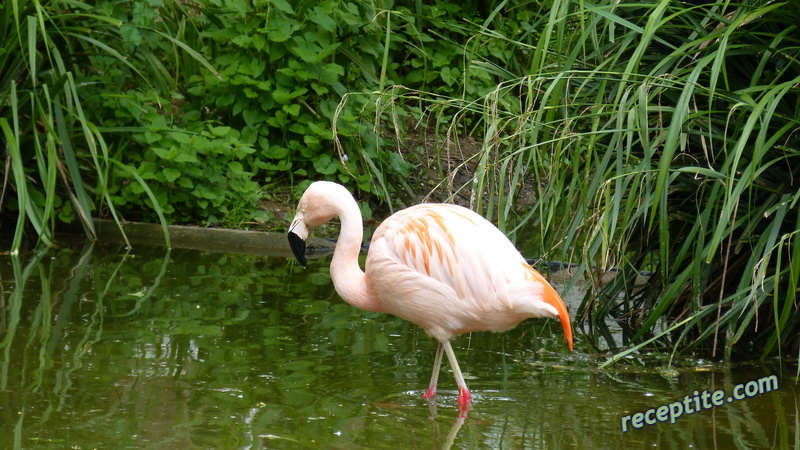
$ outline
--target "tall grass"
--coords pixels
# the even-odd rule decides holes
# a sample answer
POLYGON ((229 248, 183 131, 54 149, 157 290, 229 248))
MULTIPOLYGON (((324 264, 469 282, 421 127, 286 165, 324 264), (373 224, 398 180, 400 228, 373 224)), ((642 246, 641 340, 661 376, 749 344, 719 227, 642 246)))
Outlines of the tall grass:
MULTIPOLYGON (((93 214, 108 213, 119 223, 120 218, 111 200, 109 184, 113 168, 117 167, 134 181, 141 184, 162 222, 167 241, 165 220, 156 198, 140 176, 115 158, 129 144, 130 129, 104 129, 97 124, 103 120, 85 107, 87 97, 96 94, 96 85, 103 84, 104 96, 114 96, 128 82, 145 85, 153 90, 174 88, 171 67, 166 67, 164 57, 136 46, 136 40, 146 28, 147 23, 125 23, 116 17, 127 17, 133 4, 100 2, 96 4, 9 0, 0 5, 0 124, 4 159, 0 205, 0 212, 10 212, 17 215, 11 252, 18 252, 28 224, 42 244, 51 245, 56 219, 80 222, 88 237, 95 237, 93 214), (120 77, 102 79, 109 67, 116 67, 120 77)), ((179 39, 161 30, 152 29, 152 33, 173 47, 180 64, 201 64, 211 68, 200 55, 179 39)), ((171 18, 176 23, 161 21, 184 33, 190 33, 190 29, 176 12, 171 18)), ((170 11, 184 11, 174 7, 170 11)))
POLYGON ((577 318, 599 339, 610 339, 604 322, 610 318, 624 325, 629 345, 648 340, 663 350, 702 349, 715 356, 784 354, 798 338, 800 311, 796 296, 800 274, 800 66, 800 8, 796 2, 681 2, 666 0, 648 3, 554 1, 535 12, 535 18, 521 35, 509 33, 517 3, 499 2, 494 19, 475 27, 461 70, 464 83, 488 73, 496 80, 496 88, 478 97, 445 98, 408 89, 399 96, 395 87, 379 101, 420 109, 418 125, 450 145, 465 133, 479 138, 483 144, 460 169, 470 168, 470 182, 459 186, 444 181, 438 189, 471 190, 472 207, 495 220, 507 232, 534 226, 547 257, 579 264, 571 285, 580 277, 588 278, 591 287, 577 312, 577 318), (536 190, 534 206, 523 209, 515 207, 521 188, 536 190), (480 49, 501 40, 510 50, 503 59, 480 49), (610 283, 601 276, 613 267, 622 269, 610 283), (643 270, 653 273, 645 285, 637 283, 643 270))

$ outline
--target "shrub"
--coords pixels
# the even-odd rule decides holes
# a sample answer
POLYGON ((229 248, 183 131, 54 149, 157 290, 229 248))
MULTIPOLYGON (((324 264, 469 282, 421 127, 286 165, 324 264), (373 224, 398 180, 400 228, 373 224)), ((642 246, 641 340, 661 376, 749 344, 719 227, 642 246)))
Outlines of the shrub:
POLYGON ((124 55, 124 45, 119 21, 105 12, 110 3, 103 3, 95 7, 81 3, 6 1, 0 8, 0 38, 3 42, 0 52, 0 126, 9 164, 0 167, 4 179, 0 204, 0 212, 7 208, 17 217, 12 250, 15 254, 19 250, 26 224, 30 224, 41 242, 51 244, 56 219, 67 222, 78 219, 90 237, 94 236, 93 214, 105 211, 118 218, 108 190, 109 174, 113 166, 121 164, 109 156, 109 150, 116 145, 105 140, 106 134, 94 109, 86 106, 87 84, 96 78, 97 71, 110 66, 122 67, 121 71, 140 80, 148 79, 124 55))

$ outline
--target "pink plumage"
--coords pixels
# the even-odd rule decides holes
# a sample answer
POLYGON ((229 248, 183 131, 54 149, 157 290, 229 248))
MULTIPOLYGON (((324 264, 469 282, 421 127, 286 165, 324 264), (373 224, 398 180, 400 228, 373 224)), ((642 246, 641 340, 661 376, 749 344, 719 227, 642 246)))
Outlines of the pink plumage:
POLYGON ((341 219, 341 229, 331 264, 331 276, 335 289, 345 301, 361 309, 393 314, 418 325, 439 342, 431 382, 424 398, 434 397, 443 352, 447 353, 459 390, 459 407, 464 416, 469 409, 470 396, 449 341, 455 336, 474 331, 504 331, 531 317, 559 318, 570 349, 572 349, 572 332, 566 307, 558 294, 538 272, 529 266, 510 241, 491 223, 467 208, 445 204, 421 204, 397 212, 380 224, 373 235, 363 272, 357 262, 363 235, 362 217, 354 199, 344 186, 329 182, 315 182, 308 187, 298 205, 296 215, 289 229, 289 239, 296 258, 305 265, 304 243, 310 228, 323 224, 337 216, 341 219))

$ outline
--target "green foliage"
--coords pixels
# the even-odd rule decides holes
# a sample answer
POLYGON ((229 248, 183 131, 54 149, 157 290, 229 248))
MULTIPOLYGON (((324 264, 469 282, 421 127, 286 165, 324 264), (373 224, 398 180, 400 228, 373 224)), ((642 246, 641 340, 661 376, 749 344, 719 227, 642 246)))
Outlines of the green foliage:
MULTIPOLYGON (((16 10, 26 21, 30 39, 6 26, 9 48, 33 49, 38 36, 45 51, 34 52, 46 64, 44 69, 22 58, 4 60, 6 99, 12 91, 12 77, 24 68, 30 75, 30 85, 45 89, 37 74, 63 74, 37 103, 57 110, 64 105, 72 109, 66 114, 33 108, 44 117, 65 118, 64 125, 45 127, 59 132, 58 139, 36 139, 31 142, 55 147, 38 153, 55 155, 48 169, 40 166, 41 185, 22 190, 15 181, 0 205, 9 205, 14 196, 27 207, 10 207, 21 212, 17 229, 28 220, 47 243, 56 219, 69 222, 77 215, 92 236, 91 215, 121 215, 130 220, 229 224, 267 215, 257 210, 258 199, 290 183, 300 192, 311 179, 335 179, 381 197, 392 206, 414 191, 409 180, 413 166, 381 129, 387 124, 402 133, 425 113, 412 108, 386 109, 387 102, 374 102, 362 93, 398 84, 448 95, 473 96, 487 93, 495 83, 492 72, 457 63, 477 58, 490 60, 514 47, 499 39, 485 46, 465 46, 472 22, 489 13, 474 5, 374 3, 333 0, 292 4, 277 1, 196 3, 150 1, 81 3, 82 15, 58 14, 60 3, 43 9, 15 2, 3 4, 9 25, 16 10), (62 87, 68 87, 69 98, 60 98, 62 87), (344 104, 339 101, 350 93, 357 93, 344 104), (59 26, 35 31, 50 22, 59 26), (58 30, 55 38, 46 35, 51 30, 58 30)), ((21 142, 19 158, 13 158, 21 182, 33 173, 29 142, 21 142)), ((14 114, 8 104, 2 116, 11 123, 14 114)), ((11 125, 5 131, 10 143, 16 131, 11 125)), ((25 108, 29 97, 22 95, 16 99, 25 108)))
MULTIPOLYGON (((310 180, 320 178, 335 179, 387 198, 397 190, 393 184, 375 183, 372 168, 390 167, 394 172, 387 177, 398 181, 410 173, 410 167, 362 117, 375 107, 361 102, 339 117, 339 135, 350 145, 365 148, 363 160, 348 160, 347 152, 335 153, 331 126, 341 96, 350 90, 374 89, 374 80, 383 52, 381 41, 369 38, 383 32, 372 20, 377 10, 365 3, 333 1, 289 6, 282 2, 241 3, 209 2, 187 13, 185 3, 156 9, 156 22, 166 26, 160 34, 146 27, 154 21, 138 9, 133 12, 131 41, 136 53, 164 53, 163 35, 168 35, 202 53, 215 70, 175 58, 165 62, 164 69, 181 83, 159 83, 159 89, 143 89, 130 84, 122 95, 109 95, 104 87, 96 96, 98 109, 105 111, 105 126, 134 131, 130 142, 119 149, 119 156, 147 181, 171 221, 232 224, 231 210, 246 220, 258 215, 256 202, 264 192, 276 192, 291 184, 300 192, 310 180), (362 70, 345 70, 355 64, 362 70)), ((113 192, 115 204, 133 217, 152 221, 148 199, 141 197, 141 187, 127 182, 125 173, 117 170, 113 192)))
MULTIPOLYGON (((128 148, 138 145, 142 148, 142 152, 119 152, 118 158, 123 158, 148 185, 155 190, 159 207, 166 215, 174 217, 201 218, 208 222, 218 222, 229 217, 230 213, 245 207, 251 210, 260 198, 261 187, 252 179, 253 171, 243 165, 253 152, 253 141, 232 128, 193 121, 190 114, 174 115, 172 124, 167 124, 167 117, 155 106, 156 102, 143 93, 129 91, 126 95, 114 98, 107 102, 111 106, 127 102, 139 116, 138 121, 143 127, 130 136, 132 141, 128 148)), ((111 183, 110 192, 118 207, 139 210, 146 221, 154 218, 147 215, 149 199, 142 196, 143 185, 128 182, 130 175, 121 169, 114 172, 117 178, 111 183)), ((117 119, 123 123, 133 120, 128 109, 117 110, 117 119)))
POLYGON ((220 74, 219 78, 206 71, 188 76, 181 109, 199 111, 205 119, 211 118, 240 131, 256 149, 246 164, 262 185, 293 183, 299 193, 310 179, 331 178, 379 196, 392 206, 414 191, 407 179, 413 173, 411 164, 382 130, 388 124, 401 134, 425 113, 411 109, 386 109, 386 102, 376 102, 362 93, 397 85, 433 90, 444 95, 479 95, 491 91, 496 81, 490 71, 459 64, 467 53, 484 62, 513 47, 501 40, 482 47, 463 48, 471 30, 463 25, 462 17, 478 18, 485 12, 473 5, 455 5, 437 1, 434 5, 354 2, 329 0, 316 3, 261 2, 254 5, 210 2, 195 21, 200 26, 204 52, 220 74))
POLYGON ((17 216, 12 252, 19 251, 26 224, 30 224, 43 244, 51 244, 56 218, 68 222, 77 218, 90 237, 94 236, 93 214, 103 210, 118 218, 108 191, 109 172, 115 161, 109 157, 109 145, 93 111, 84 102, 86 75, 94 70, 98 61, 105 60, 130 71, 133 67, 119 51, 123 40, 118 32, 120 21, 82 4, 75 4, 76 11, 66 11, 58 2, 47 8, 36 2, 12 0, 3 3, 0 13, 0 38, 3 42, 0 52, 0 127, 3 133, 2 145, 6 162, 0 169, 3 179, 0 212, 9 211, 17 216))
MULTIPOLYGON (((364 3, 330 0, 317 3, 303 3, 292 6, 283 2, 261 2, 252 9, 247 5, 233 6, 226 2, 208 8, 201 22, 208 22, 201 34, 208 44, 207 51, 221 76, 221 80, 203 72, 189 77, 186 92, 194 107, 241 131, 255 149, 250 166, 262 184, 279 182, 283 185, 317 177, 334 178, 349 184, 354 182, 364 191, 375 191, 370 172, 359 171, 356 163, 341 164, 341 158, 334 152, 331 125, 340 97, 350 90, 367 88, 382 51, 379 44, 369 45, 372 36, 381 31, 371 22, 376 10, 364 3), (362 71, 345 70, 353 65, 354 57, 362 71)), ((358 121, 358 115, 349 115, 343 121, 341 132, 346 136, 375 140, 373 131, 358 121)), ((379 148, 372 151, 385 158, 388 153, 379 148)))
POLYGON ((484 143, 464 164, 474 167, 468 182, 462 187, 440 186, 449 195, 458 190, 471 191, 471 206, 491 217, 510 233, 529 223, 539 229, 539 246, 555 259, 578 262, 576 278, 587 277, 592 285, 576 317, 596 328, 598 338, 612 339, 604 323, 610 317, 630 327, 632 343, 659 336, 651 341, 676 350, 702 346, 711 354, 787 352, 800 324, 800 311, 796 301, 800 264, 797 236, 800 214, 796 171, 800 164, 800 71, 797 3, 706 4, 690 7, 667 0, 651 4, 581 4, 559 0, 525 14, 532 21, 527 33, 509 34, 491 29, 516 22, 512 4, 502 10, 512 19, 475 27, 474 48, 503 39, 515 63, 495 66, 475 59, 468 63, 488 70, 501 81, 490 93, 473 100, 408 91, 392 96, 397 108, 420 103, 437 116, 434 134, 450 137, 467 130, 484 143), (534 207, 518 211, 514 206, 523 185, 535 191, 534 207), (614 266, 623 269, 611 283, 599 276, 614 266), (639 274, 644 269, 654 273, 645 284, 639 274))
POLYGON ((321 8, 333 8, 333 2, 327 2, 301 14, 287 5, 282 8, 265 3, 254 11, 248 9, 240 15, 221 13, 214 17, 219 25, 206 27, 203 34, 210 42, 214 65, 219 69, 222 80, 203 74, 190 77, 187 92, 213 114, 226 117, 226 123, 238 128, 251 137, 260 157, 256 168, 265 171, 265 180, 304 169, 320 153, 324 154, 324 143, 331 141, 330 120, 337 103, 331 94, 343 94, 345 89, 340 80, 345 68, 335 62, 333 55, 341 43, 336 40, 334 19, 347 20, 353 13, 346 8, 336 8, 339 14, 330 18, 321 8), (307 13, 311 23, 298 20, 307 13))
POLYGON ((633 343, 649 341, 679 350, 702 345, 712 353, 784 352, 800 324, 796 296, 800 275, 800 199, 796 171, 800 165, 799 16, 796 2, 687 3, 668 0, 648 3, 551 1, 542 3, 518 2, 323 1, 189 2, 147 0, 96 4, 13 1, 0 5, 0 128, 5 156, 0 212, 17 222, 13 250, 18 250, 26 223, 47 244, 57 221, 79 220, 92 236, 92 216, 228 225, 257 218, 260 198, 292 188, 299 194, 312 179, 334 179, 397 206, 418 189, 422 164, 441 174, 436 194, 447 199, 464 193, 473 208, 488 216, 510 235, 535 227, 538 247, 550 258, 578 262, 577 270, 593 287, 578 311, 578 320, 590 323, 602 337, 609 316, 629 325, 633 343), (622 269, 612 283, 602 281, 599 274, 614 266, 622 269), (461 143, 468 136, 480 144, 466 153, 461 143), (401 141, 411 134, 421 145, 407 149, 401 141), (638 275, 642 269, 654 273, 643 285, 638 275))

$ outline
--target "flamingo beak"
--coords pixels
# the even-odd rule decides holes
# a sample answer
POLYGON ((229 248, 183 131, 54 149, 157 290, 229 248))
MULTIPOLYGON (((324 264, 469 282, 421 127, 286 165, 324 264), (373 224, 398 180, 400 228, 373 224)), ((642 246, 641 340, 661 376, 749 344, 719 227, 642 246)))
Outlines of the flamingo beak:
POLYGON ((573 335, 570 322, 569 314, 563 301, 555 290, 550 284, 545 281, 545 294, 543 298, 544 301, 552 306, 557 310, 559 319, 563 329, 565 339, 567 342, 570 350, 573 351, 573 335))
POLYGON ((303 220, 302 213, 298 213, 295 217, 289 228, 288 239, 293 254, 299 263, 305 268, 306 266, 306 244, 305 240, 308 235, 308 230, 303 220))
MULTIPOLYGON (((553 297, 543 299, 551 305, 556 308, 561 325, 564 333, 564 337, 568 344, 570 350, 573 351, 573 335, 571 327, 569 314, 563 301, 557 294, 553 297)), ((555 293, 554 288, 553 291, 555 293)))
POLYGON ((527 275, 529 280, 540 284, 543 289, 541 300, 552 306, 557 312, 564 334, 565 339, 571 351, 573 350, 573 335, 568 312, 566 306, 558 293, 540 273, 525 263, 525 267, 529 270, 527 275))

